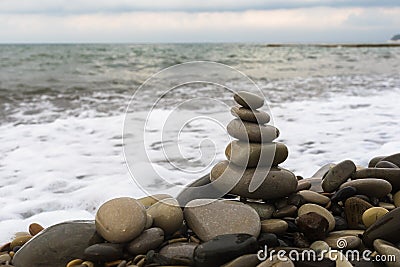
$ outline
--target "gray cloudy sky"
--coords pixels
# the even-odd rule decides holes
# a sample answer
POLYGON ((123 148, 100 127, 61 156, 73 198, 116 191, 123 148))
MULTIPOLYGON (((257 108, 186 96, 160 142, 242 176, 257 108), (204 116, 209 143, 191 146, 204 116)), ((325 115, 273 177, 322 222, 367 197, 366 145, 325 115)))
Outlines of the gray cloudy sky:
POLYGON ((379 1, 365 0, 275 0, 269 1, 251 0, 88 0, 0 0, 0 43, 15 42, 270 42, 274 43, 281 42, 385 42, 393 35, 400 32, 400 0, 383 0, 379 1))

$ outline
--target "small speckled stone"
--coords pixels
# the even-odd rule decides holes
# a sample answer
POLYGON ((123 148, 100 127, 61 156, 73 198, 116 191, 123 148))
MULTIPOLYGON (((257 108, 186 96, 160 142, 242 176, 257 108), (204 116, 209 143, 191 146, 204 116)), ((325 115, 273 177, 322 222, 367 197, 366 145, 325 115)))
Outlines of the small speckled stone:
POLYGON ((260 111, 248 109, 243 107, 236 106, 231 108, 231 114, 236 117, 241 119, 241 120, 262 124, 268 123, 270 121, 270 117, 269 114, 263 111, 260 111))
POLYGON ((100 207, 96 214, 96 230, 106 240, 113 243, 121 243, 133 240, 135 238, 144 230, 146 224, 147 216, 146 211, 143 205, 135 199, 126 197, 112 199, 106 202, 100 207))
POLYGON ((349 181, 341 185, 341 188, 348 186, 356 187, 358 195, 359 194, 363 194, 368 196, 379 197, 383 197, 390 193, 392 189, 392 187, 390 183, 385 180, 381 179, 371 178, 362 178, 364 179, 360 179, 349 181))
POLYGON ((368 227, 372 225, 374 223, 380 218, 384 216, 385 214, 389 212, 387 209, 380 207, 373 207, 368 209, 363 213, 362 218, 362 220, 365 226, 368 227))
POLYGON ((236 102, 237 103, 243 107, 251 109, 257 109, 263 106, 264 104, 264 98, 253 93, 252 93, 245 91, 239 91, 234 94, 234 99, 236 102))
POLYGON ((326 218, 329 224, 328 231, 332 231, 335 227, 335 220, 332 214, 326 209, 316 204, 305 204, 301 206, 298 211, 298 216, 311 212, 314 212, 326 218))
POLYGON ((288 228, 288 224, 286 221, 279 219, 269 219, 261 221, 261 228, 262 232, 279 234, 282 233, 284 233, 288 228))
POLYGON ((261 226, 260 223, 260 219, 256 211, 252 208, 242 203, 233 201, 198 199, 188 203, 184 210, 184 215, 188 225, 202 241, 207 241, 217 236, 225 234, 244 233, 252 235, 256 237, 259 235, 261 226))
POLYGON ((344 160, 346 161, 341 162, 329 170, 322 182, 322 187, 325 192, 334 192, 342 184, 354 174, 356 170, 356 166, 353 162, 349 160, 344 160))

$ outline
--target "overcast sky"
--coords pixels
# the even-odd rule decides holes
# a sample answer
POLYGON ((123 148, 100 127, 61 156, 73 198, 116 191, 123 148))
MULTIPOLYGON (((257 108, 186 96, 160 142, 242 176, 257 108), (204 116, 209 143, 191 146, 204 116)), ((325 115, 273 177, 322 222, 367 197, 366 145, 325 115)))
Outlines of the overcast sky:
POLYGON ((393 35, 400 32, 400 0, 280 0, 264 1, 256 0, 86 0, 0 0, 0 43, 21 42, 166 42, 256 42, 283 43, 344 42, 385 42, 393 35))

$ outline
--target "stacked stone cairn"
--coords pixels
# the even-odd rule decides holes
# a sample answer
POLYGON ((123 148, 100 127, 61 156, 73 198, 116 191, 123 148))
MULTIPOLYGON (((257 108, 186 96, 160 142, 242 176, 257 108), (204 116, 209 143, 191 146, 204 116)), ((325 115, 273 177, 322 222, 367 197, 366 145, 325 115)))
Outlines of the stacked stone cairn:
POLYGON ((312 177, 304 179, 278 167, 287 157, 287 148, 282 144, 271 142, 279 135, 276 129, 266 125, 269 120, 268 114, 255 110, 262 106, 263 101, 252 94, 241 92, 235 95, 235 100, 241 107, 232 107, 232 113, 239 118, 228 125, 228 132, 240 141, 233 141, 226 150, 228 160, 217 164, 210 175, 202 177, 191 185, 201 185, 222 179, 222 169, 234 176, 240 171, 239 182, 229 193, 216 200, 198 198, 190 201, 183 207, 179 207, 177 199, 165 194, 154 195, 137 199, 129 197, 111 199, 99 207, 94 221, 70 221, 44 228, 35 222, 31 224, 27 232, 20 232, 9 242, 0 247, 0 266, 33 267, 117 267, 135 266, 260 267, 316 267, 375 267, 382 266, 395 267, 400 265, 400 153, 372 159, 367 167, 357 166, 349 160, 323 166, 312 177), (249 191, 249 185, 256 167, 265 171, 261 186, 249 191), (259 153, 265 146, 268 153, 273 146, 277 153, 273 158, 265 157, 271 162, 272 168, 260 161, 259 153), (251 147, 249 154, 242 154, 241 147, 251 147), (248 135, 250 143, 242 144, 244 134, 248 135), (265 133, 267 141, 256 139, 265 133), (355 250, 359 252, 360 258, 352 256, 355 250), (317 258, 307 257, 312 251, 317 258), (239 127, 241 120, 245 124, 244 128, 239 127), (273 254, 272 250, 280 252, 279 256, 273 254), (293 258, 297 253, 301 257, 293 258))

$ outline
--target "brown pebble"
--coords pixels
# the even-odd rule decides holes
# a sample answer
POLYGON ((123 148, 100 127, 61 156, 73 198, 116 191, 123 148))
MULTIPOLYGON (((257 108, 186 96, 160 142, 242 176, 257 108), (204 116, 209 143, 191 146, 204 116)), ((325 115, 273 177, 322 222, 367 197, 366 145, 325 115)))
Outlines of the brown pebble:
POLYGON ((33 236, 34 236, 43 230, 44 228, 40 225, 36 223, 32 223, 31 225, 30 223, 29 229, 29 233, 33 236))
POLYGON ((10 247, 12 249, 16 247, 17 246, 21 246, 23 245, 33 237, 29 235, 25 235, 27 236, 20 236, 16 238, 11 242, 10 247))

